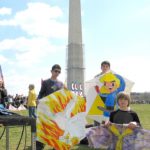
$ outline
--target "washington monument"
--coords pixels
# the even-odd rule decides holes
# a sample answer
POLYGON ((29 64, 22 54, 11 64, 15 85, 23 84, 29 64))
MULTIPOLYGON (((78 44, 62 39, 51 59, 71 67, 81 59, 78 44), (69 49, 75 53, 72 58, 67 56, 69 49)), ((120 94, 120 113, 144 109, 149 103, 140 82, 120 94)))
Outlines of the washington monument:
POLYGON ((84 57, 83 50, 82 37, 81 12, 81 7, 80 0, 69 0, 69 25, 68 38, 67 57, 67 88, 73 91, 79 95, 84 95, 84 69, 85 71, 84 64, 84 57))

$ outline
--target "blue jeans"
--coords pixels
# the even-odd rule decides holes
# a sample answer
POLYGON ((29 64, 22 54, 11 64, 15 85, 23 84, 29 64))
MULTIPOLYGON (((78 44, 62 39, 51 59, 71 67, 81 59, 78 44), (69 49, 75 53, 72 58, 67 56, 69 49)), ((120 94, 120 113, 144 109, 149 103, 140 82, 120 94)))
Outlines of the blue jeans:
POLYGON ((29 106, 29 117, 32 117, 36 118, 36 114, 35 113, 36 107, 34 106, 29 106))

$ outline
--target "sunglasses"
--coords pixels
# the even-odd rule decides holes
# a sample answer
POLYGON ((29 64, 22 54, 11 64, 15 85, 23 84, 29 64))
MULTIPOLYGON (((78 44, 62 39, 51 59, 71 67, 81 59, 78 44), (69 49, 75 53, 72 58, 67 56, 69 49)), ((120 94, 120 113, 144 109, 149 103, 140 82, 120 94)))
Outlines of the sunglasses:
POLYGON ((59 70, 54 70, 55 73, 61 73, 61 71, 59 70))

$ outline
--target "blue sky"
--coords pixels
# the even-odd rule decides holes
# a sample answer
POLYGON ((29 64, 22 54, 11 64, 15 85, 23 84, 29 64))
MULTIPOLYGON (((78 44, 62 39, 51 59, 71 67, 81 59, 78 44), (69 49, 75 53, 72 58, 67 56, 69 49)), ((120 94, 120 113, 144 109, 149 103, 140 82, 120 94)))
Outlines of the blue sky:
MULTIPOLYGON (((59 79, 65 82, 66 74, 66 51, 68 39, 68 11, 69 0, 0 0, 0 63, 2 67, 6 87, 9 94, 28 94, 28 85, 31 83, 35 84, 36 91, 39 92, 40 86, 41 78, 45 79, 50 77, 50 69, 53 64, 58 63, 62 65, 62 72, 60 75, 59 79)), ((109 60, 111 63, 111 69, 135 83, 132 90, 134 92, 150 92, 149 83, 150 85, 150 71, 149 67, 150 61, 150 0, 81 0, 82 16, 82 24, 85 64, 85 79, 86 81, 93 78, 96 74, 100 72, 100 63, 104 60, 109 60)))

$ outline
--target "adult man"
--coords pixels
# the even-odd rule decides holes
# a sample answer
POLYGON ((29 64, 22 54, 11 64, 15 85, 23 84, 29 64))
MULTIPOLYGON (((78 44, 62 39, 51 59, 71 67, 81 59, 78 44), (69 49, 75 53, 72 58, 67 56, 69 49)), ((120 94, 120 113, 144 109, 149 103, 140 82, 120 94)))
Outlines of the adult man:
MULTIPOLYGON (((45 80, 42 82, 40 91, 38 96, 39 102, 40 100, 40 99, 46 96, 47 96, 52 93, 64 87, 63 83, 57 79, 60 73, 61 73, 61 69, 60 65, 56 64, 52 66, 51 73, 51 77, 49 79, 45 80)), ((44 148, 44 144, 38 141, 36 141, 36 149, 38 150, 42 150, 44 148)))

